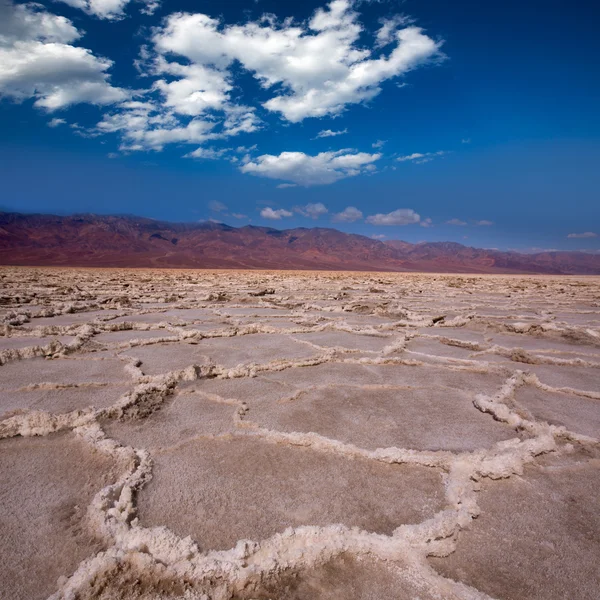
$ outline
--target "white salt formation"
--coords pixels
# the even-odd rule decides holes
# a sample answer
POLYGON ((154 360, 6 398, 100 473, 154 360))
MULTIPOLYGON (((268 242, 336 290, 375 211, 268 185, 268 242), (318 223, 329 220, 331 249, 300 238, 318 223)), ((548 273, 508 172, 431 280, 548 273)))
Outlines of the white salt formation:
POLYGON ((600 586, 600 523, 596 504, 600 491, 600 278, 337 273, 0 268, 0 562, 0 598, 14 600, 366 600, 392 599, 449 600, 597 599, 600 586))

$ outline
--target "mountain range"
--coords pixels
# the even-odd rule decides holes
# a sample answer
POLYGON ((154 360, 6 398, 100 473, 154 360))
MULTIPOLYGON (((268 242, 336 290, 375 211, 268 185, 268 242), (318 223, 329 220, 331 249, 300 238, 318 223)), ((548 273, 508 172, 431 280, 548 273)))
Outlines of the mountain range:
POLYGON ((581 252, 546 252, 527 254, 469 247, 453 242, 430 242, 413 244, 399 240, 381 241, 328 228, 300 228, 281 230, 250 225, 238 228, 215 222, 173 223, 132 216, 75 215, 65 216, 0 212, 0 265, 116 267, 277 269, 444 272, 461 273, 534 273, 557 274, 600 274, 600 256, 581 252))

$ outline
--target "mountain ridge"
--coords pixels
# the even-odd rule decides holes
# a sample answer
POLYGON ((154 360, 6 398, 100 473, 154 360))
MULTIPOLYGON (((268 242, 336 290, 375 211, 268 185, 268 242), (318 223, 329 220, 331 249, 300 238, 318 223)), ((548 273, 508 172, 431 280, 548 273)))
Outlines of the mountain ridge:
POLYGON ((397 271, 483 273, 600 274, 600 256, 581 252, 545 252, 530 254, 476 248, 452 242, 426 242, 414 244, 400 240, 380 241, 361 235, 324 227, 281 229, 251 225, 237 227, 210 221, 194 223, 175 223, 131 215, 114 215, 76 214, 67 216, 0 212, 0 265, 24 266, 205 268, 397 271))

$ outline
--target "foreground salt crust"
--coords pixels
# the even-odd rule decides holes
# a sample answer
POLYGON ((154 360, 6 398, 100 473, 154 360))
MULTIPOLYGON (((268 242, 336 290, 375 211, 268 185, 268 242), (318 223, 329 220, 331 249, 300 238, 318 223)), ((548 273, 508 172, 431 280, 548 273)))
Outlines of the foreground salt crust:
POLYGON ((598 525, 590 511, 596 497, 599 466, 600 336, 599 279, 316 273, 3 269, 2 273, 0 451, 15 458, 1 466, 13 507, 8 524, 22 549, 38 547, 39 530, 30 525, 50 514, 42 506, 33 514, 46 477, 59 477, 58 514, 76 515, 76 534, 59 518, 45 542, 64 550, 65 561, 36 567, 35 554, 13 548, 9 536, 0 537, 0 555, 18 559, 12 583, 0 583, 0 594, 11 598, 98 599, 362 598, 401 597, 456 599, 566 597, 590 598, 600 579, 592 566, 600 557, 598 525), (533 553, 524 573, 521 563, 509 560, 496 577, 500 538, 511 556, 526 551, 529 538, 570 555, 559 565, 533 553), (570 496, 592 517, 573 528, 547 528, 572 514, 570 496), (53 452, 66 453, 76 443, 79 470, 51 462, 53 452), (34 463, 47 466, 44 473, 26 470, 41 440, 49 450, 34 463), (88 480, 83 497, 76 476, 83 468, 88 480), (518 528, 505 503, 520 506, 518 528), (547 504, 549 519, 531 507, 547 504))

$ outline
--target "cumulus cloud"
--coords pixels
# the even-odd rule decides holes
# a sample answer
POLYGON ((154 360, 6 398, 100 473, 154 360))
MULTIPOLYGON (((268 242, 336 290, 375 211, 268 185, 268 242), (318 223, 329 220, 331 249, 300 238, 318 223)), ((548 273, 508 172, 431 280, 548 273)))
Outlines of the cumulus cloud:
MULTIPOLYGON (((263 104, 266 109, 278 113, 288 121, 299 122, 306 118, 339 114, 348 105, 367 101, 379 94, 381 82, 403 75, 439 54, 440 44, 424 34, 422 30, 413 26, 401 27, 401 21, 383 25, 378 34, 378 45, 394 45, 387 55, 373 56, 372 50, 357 45, 363 30, 351 0, 333 0, 324 8, 318 8, 308 22, 298 24, 289 18, 279 23, 274 16, 265 16, 260 20, 239 25, 226 25, 204 14, 177 13, 170 16, 163 27, 154 33, 155 48, 160 55, 180 55, 190 62, 179 69, 182 78, 191 79, 190 71, 197 67, 210 70, 220 82, 220 90, 226 94, 233 63, 237 62, 255 77, 265 90, 274 90, 272 97, 263 104)), ((184 97, 193 95, 196 83, 177 84, 185 89, 176 101, 182 102, 184 97)))
POLYGON ((71 44, 82 36, 69 19, 49 13, 36 4, 15 4, 8 0, 0 0, 0 96, 5 96, 17 101, 35 98, 35 106, 51 111, 82 102, 100 105, 112 104, 125 100, 129 93, 110 84, 107 72, 113 61, 97 57, 89 50, 71 44))
POLYGON ((334 131, 329 129, 320 131, 317 135, 316 138, 322 138, 333 137, 345 134, 348 132, 347 128, 343 130, 334 131))
MULTIPOLYGON (((203 144, 210 141, 225 139, 236 135, 242 131, 253 131, 256 123, 252 113, 243 113, 230 114, 222 121, 212 118, 194 117, 182 120, 171 110, 165 110, 159 103, 152 101, 129 101, 121 104, 117 111, 105 114, 103 118, 96 126, 96 131, 102 133, 119 132, 123 139, 121 149, 129 151, 144 150, 162 150, 165 145, 174 143, 203 144)), ((201 148, 185 156, 203 158, 216 158, 215 153, 225 154, 225 151, 201 148)))
POLYGON ((387 141, 385 140, 378 140, 372 144, 372 147, 375 149, 381 149, 385 145, 387 141))
POLYGON ((386 214, 380 213, 366 217, 366 222, 370 224, 384 226, 399 226, 413 224, 418 224, 421 220, 420 215, 411 209, 398 209, 386 214))
POLYGON ((384 234, 374 234, 370 237, 373 239, 380 240, 384 240, 387 236, 384 234))
MULTIPOLYGON (((198 115, 192 115, 196 110, 191 108, 193 103, 178 104, 170 101, 168 95, 163 103, 151 100, 145 101, 130 101, 121 103, 116 111, 107 114, 97 125, 96 130, 102 133, 119 132, 123 139, 122 149, 130 151, 135 150, 162 150, 165 145, 174 143, 201 144, 215 140, 221 140, 236 136, 242 133, 251 133, 260 128, 261 124, 253 109, 243 106, 238 106, 227 103, 220 105, 216 103, 210 108, 219 111, 200 114, 203 110, 210 111, 207 102, 203 103, 204 109, 200 110, 200 103, 196 104, 198 115)), ((187 156, 196 156, 200 158, 212 158, 210 151, 201 149, 187 156)), ((162 89, 159 81, 156 89, 162 89)))
POLYGON ((349 206, 339 213, 333 214, 333 221, 338 222, 354 222, 363 218, 363 214, 360 210, 353 206, 349 206))
POLYGON ((193 158, 213 160, 223 157, 230 149, 219 149, 200 147, 199 148, 185 155, 185 157, 189 157, 193 158))
POLYGON ((323 215, 328 213, 328 209, 326 207, 323 203, 309 203, 304 206, 300 206, 294 207, 294 211, 304 216, 309 217, 313 219, 317 219, 323 215))
POLYGON ((431 218, 425 218, 420 221, 419 225, 426 228, 433 227, 433 222, 431 218))
MULTIPOLYGON (((353 0, 332 0, 304 22, 267 15, 253 21, 231 25, 202 13, 174 12, 152 31, 149 42, 143 46, 135 67, 152 81, 148 89, 133 92, 112 85, 108 74, 113 62, 73 43, 82 36, 70 21, 33 4, 14 5, 11 0, 0 0, 0 94, 18 100, 34 98, 36 106, 52 111, 80 102, 117 107, 107 112, 94 129, 78 130, 85 135, 116 133, 122 138, 121 151, 162 150, 166 144, 204 144, 259 130, 264 124, 257 114, 257 107, 244 104, 237 77, 251 74, 267 94, 262 107, 292 123, 308 118, 338 115, 350 105, 369 101, 380 93, 383 81, 399 78, 431 59, 442 58, 439 43, 401 17, 393 17, 382 23, 370 47, 353 0)), ((302 185, 328 183, 369 169, 365 166, 345 167, 332 155, 330 165, 323 169, 316 157, 304 158, 315 160, 316 175, 284 180, 302 185)), ((97 18, 120 19, 132 0, 60 0, 97 18)), ((347 129, 322 129, 319 139, 347 134, 347 129)), ((201 148, 189 154, 198 158, 217 158, 214 150, 201 148)), ((158 6, 157 0, 136 0, 148 14, 158 6)), ((255 163, 244 158, 249 173, 255 163)))
POLYGON ((466 226, 467 224, 466 222, 456 218, 454 218, 447 221, 446 220, 446 224, 456 226, 466 226))
POLYGON ((382 20, 380 29, 376 32, 376 45, 378 48, 386 46, 393 42, 395 39, 396 33, 399 28, 410 23, 410 19, 402 15, 396 15, 396 16, 382 20))
MULTIPOLYGON (((114 20, 123 18, 124 14, 124 9, 130 0, 57 0, 64 2, 70 6, 81 10, 90 15, 103 19, 114 20)), ((145 14, 152 14, 158 7, 160 3, 155 0, 137 0, 143 4, 141 11, 145 14)))
POLYGON ((66 124, 66 120, 61 118, 53 118, 47 123, 48 127, 55 128, 61 125, 62 125, 66 124))
POLYGON ((478 220, 480 221, 475 221, 475 225, 478 226, 490 226, 494 224, 492 221, 486 220, 478 220))
MULTIPOLYGON (((169 144, 194 144, 203 146, 187 155, 198 158, 219 158, 217 151, 206 147, 206 143, 260 130, 264 125, 257 113, 258 106, 249 106, 243 102, 238 77, 253 76, 267 95, 262 107, 288 121, 297 122, 310 117, 336 116, 353 104, 368 102, 380 93, 382 82, 400 78, 429 60, 443 58, 439 43, 403 18, 395 17, 382 22, 370 46, 356 8, 360 3, 354 0, 333 0, 303 21, 266 15, 254 21, 231 25, 202 13, 175 12, 151 31, 149 42, 143 46, 135 67, 152 82, 145 90, 128 90, 112 85, 109 75, 112 61, 76 44, 82 34, 69 19, 52 14, 37 4, 14 4, 12 0, 0 0, 0 95, 19 101, 33 98, 36 106, 51 111, 79 103, 113 106, 94 128, 78 127, 77 133, 87 136, 114 133, 121 137, 121 151, 159 151, 169 144)), ((309 185, 328 183, 376 168, 371 164, 378 156, 348 151, 313 157, 296 153, 303 174, 282 179, 292 184, 309 185), (354 166, 345 162, 359 161, 354 166)), ((98 18, 113 20, 122 18, 133 0, 59 0, 98 18)), ((238 162, 255 175, 267 165, 240 156, 238 162)), ((322 129, 319 139, 347 134, 347 129, 322 129)), ((149 14, 158 6, 157 0, 134 0, 149 14)), ((281 162, 295 153, 283 153, 277 158, 281 162)))
POLYGON ((345 150, 333 152, 324 152, 314 156, 309 155, 302 152, 283 152, 278 155, 263 155, 247 162, 239 169, 244 173, 295 183, 304 186, 331 184, 341 179, 357 175, 369 169, 372 164, 380 158, 381 154, 355 153, 345 150))
POLYGON ((274 220, 279 220, 284 217, 289 217, 293 216, 293 213, 284 209, 274 209, 267 207, 259 211, 262 218, 274 220))
POLYGON ((293 188, 297 187, 297 184, 285 183, 283 183, 276 186, 279 189, 286 189, 293 188))
POLYGON ((567 238, 578 239, 583 239, 594 238, 598 236, 596 233, 588 231, 589 232, 577 233, 571 233, 567 235, 567 238))
POLYGON ((398 157, 397 161, 401 162, 405 162, 409 161, 418 164, 423 164, 431 161, 446 154, 446 151, 437 151, 439 152, 423 153, 414 153, 409 155, 398 157))

